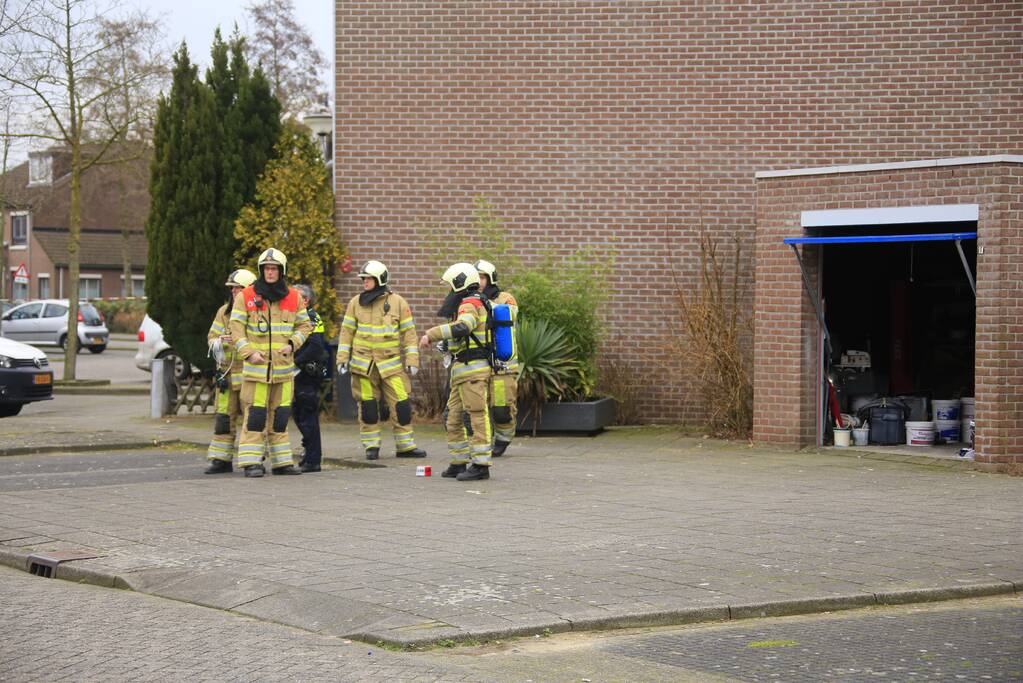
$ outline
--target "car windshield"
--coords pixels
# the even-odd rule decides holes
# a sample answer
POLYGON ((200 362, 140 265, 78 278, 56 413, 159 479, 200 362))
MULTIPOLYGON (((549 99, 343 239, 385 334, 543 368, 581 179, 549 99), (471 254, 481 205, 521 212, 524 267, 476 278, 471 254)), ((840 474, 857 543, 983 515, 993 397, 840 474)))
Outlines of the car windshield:
POLYGON ((92 304, 80 304, 79 310, 82 316, 83 322, 88 325, 100 325, 102 321, 98 311, 92 304))

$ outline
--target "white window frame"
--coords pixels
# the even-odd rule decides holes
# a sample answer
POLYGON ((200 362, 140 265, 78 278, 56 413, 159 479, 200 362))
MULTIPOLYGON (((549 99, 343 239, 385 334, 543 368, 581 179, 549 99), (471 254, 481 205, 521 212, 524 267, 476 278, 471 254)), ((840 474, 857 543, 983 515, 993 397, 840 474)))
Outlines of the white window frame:
POLYGON ((29 157, 29 176, 28 187, 37 186, 52 185, 53 181, 53 158, 52 154, 31 154, 29 157))
POLYGON ((27 250, 30 241, 31 227, 31 214, 27 211, 13 211, 10 213, 11 235, 11 239, 9 247, 12 251, 16 250, 18 251, 27 250), (14 226, 14 219, 17 217, 25 217, 25 242, 17 244, 15 243, 14 226))
MULTIPOLYGON (((141 283, 142 285, 143 294, 141 298, 145 298, 144 290, 145 288, 145 275, 140 275, 132 274, 131 278, 133 283, 132 289, 134 293, 138 291, 138 284, 141 283)), ((121 288, 121 297, 123 298, 127 296, 123 272, 120 276, 121 288)), ((133 297, 139 298, 137 294, 133 294, 133 297)))
POLYGON ((79 300, 100 299, 102 298, 102 274, 85 274, 79 273, 79 300), (85 282, 91 282, 94 281, 98 281, 97 296, 93 297, 85 296, 82 295, 82 284, 85 282))
POLYGON ((52 279, 50 273, 46 272, 47 273, 40 273, 35 276, 37 284, 38 299, 47 299, 52 298, 52 279), (41 289, 41 285, 43 280, 46 280, 48 292, 44 295, 41 289))

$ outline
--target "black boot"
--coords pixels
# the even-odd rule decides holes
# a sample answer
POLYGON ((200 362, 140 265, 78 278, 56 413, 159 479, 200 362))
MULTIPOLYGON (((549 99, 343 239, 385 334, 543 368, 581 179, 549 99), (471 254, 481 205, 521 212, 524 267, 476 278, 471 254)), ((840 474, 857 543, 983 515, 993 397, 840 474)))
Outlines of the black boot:
POLYGON ((456 478, 468 469, 465 464, 450 464, 441 474, 442 477, 449 478, 456 478))
POLYGON ((211 460, 208 467, 204 472, 204 474, 216 474, 229 473, 233 472, 233 467, 231 461, 215 460, 211 460))
POLYGON ((419 448, 415 448, 407 451, 397 452, 395 457, 402 458, 422 458, 427 457, 427 453, 423 450, 419 448))
POLYGON ((472 464, 464 471, 457 475, 457 481, 467 481, 484 480, 489 479, 489 467, 472 464))
POLYGON ((373 447, 371 448, 367 448, 365 454, 367 460, 375 460, 379 459, 379 447, 373 447))
POLYGON ((290 464, 285 466, 272 469, 273 475, 299 475, 303 473, 290 464))
POLYGON ((494 444, 492 448, 492 457, 501 457, 505 453, 511 442, 499 440, 495 440, 494 444))
POLYGON ((251 477, 256 478, 264 476, 265 471, 262 465, 249 465, 244 468, 245 477, 251 477))
POLYGON ((321 469, 319 465, 314 465, 306 461, 302 461, 300 468, 302 473, 321 472, 321 469))

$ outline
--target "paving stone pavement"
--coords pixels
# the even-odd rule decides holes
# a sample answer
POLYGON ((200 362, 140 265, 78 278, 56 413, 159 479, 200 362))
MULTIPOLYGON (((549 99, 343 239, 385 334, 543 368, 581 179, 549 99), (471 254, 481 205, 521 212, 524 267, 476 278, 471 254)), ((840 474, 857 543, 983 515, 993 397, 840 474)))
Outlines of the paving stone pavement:
POLYGON ((461 667, 329 637, 313 635, 290 627, 262 622, 220 611, 134 593, 35 577, 0 567, 0 680, 8 681, 128 681, 472 681, 485 680, 461 667))
MULTIPOLYGON (((1023 511, 1019 504, 1023 479, 962 470, 825 455, 784 453, 686 437, 671 429, 616 430, 594 438, 521 438, 495 466, 491 481, 465 483, 413 475, 421 461, 380 460, 386 468, 330 471, 297 477, 246 480, 239 474, 199 479, 0 493, 0 558, 54 549, 92 550, 99 558, 68 563, 68 576, 114 582, 146 592, 227 609, 320 632, 402 643, 701 620, 822 609, 951 595, 1003 593, 1023 585, 1023 511)), ((82 429, 108 427, 115 418, 146 437, 202 434, 210 419, 151 421, 131 416, 131 404, 113 404, 82 429)), ((358 453, 357 430, 332 424, 324 429, 328 453, 358 453)), ((421 429, 419 440, 433 454, 425 461, 439 471, 444 463, 441 435, 434 427, 421 429)), ((176 456, 200 466, 201 454, 177 451, 176 456)))

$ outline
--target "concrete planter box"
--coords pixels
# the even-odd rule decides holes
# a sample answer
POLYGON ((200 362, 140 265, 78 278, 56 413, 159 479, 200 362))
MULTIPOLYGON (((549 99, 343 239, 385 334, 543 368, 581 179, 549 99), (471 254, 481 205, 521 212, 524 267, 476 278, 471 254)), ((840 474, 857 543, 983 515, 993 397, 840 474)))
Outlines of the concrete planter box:
MULTIPOLYGON (((595 435, 614 422, 616 413, 615 401, 611 398, 596 398, 588 401, 576 402, 548 402, 543 405, 537 432, 573 433, 578 434, 595 435)), ((517 422, 517 431, 521 433, 532 433, 535 417, 530 411, 527 415, 520 405, 517 422)))

